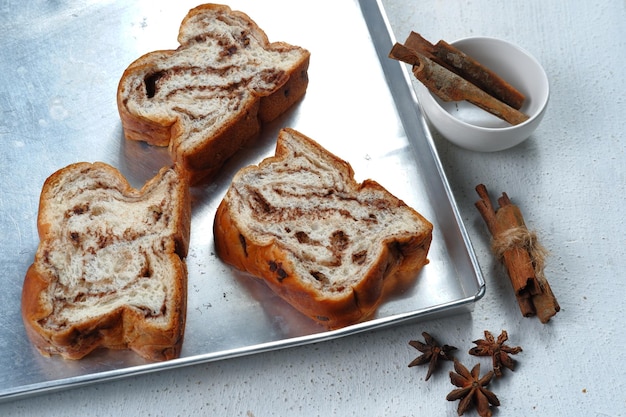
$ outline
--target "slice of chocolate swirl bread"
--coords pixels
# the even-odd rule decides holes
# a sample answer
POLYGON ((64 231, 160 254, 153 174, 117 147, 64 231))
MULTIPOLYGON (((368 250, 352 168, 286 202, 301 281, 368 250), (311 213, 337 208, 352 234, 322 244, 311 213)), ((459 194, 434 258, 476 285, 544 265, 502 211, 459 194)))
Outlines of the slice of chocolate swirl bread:
POLYGON ((164 360, 179 356, 183 339, 186 313, 187 270, 184 260, 188 251, 190 231, 190 201, 188 184, 174 168, 164 168, 140 190, 133 189, 119 171, 105 163, 85 163, 70 165, 57 171, 45 181, 40 198, 38 218, 40 241, 34 262, 27 271, 22 292, 22 316, 28 336, 43 355, 57 354, 69 359, 80 359, 97 348, 131 349, 149 360, 164 360))
POLYGON ((327 151, 314 141, 292 129, 283 129, 279 134, 275 155, 264 160, 257 166, 245 167, 236 174, 216 213, 214 231, 217 253, 223 261, 263 279, 275 292, 301 312, 329 328, 338 328, 370 318, 387 293, 413 281, 422 267, 427 263, 427 255, 432 237, 432 224, 373 180, 356 183, 351 165, 327 151))
POLYGON ((243 144, 258 133, 262 123, 273 120, 284 112, 305 94, 308 82, 309 51, 283 42, 270 43, 265 33, 245 14, 223 5, 205 4, 190 10, 181 24, 178 39, 180 45, 179 49, 150 52, 134 61, 122 75, 117 92, 118 108, 126 138, 169 147, 174 160, 188 173, 192 183, 208 179, 216 173, 226 160, 239 150, 243 144))

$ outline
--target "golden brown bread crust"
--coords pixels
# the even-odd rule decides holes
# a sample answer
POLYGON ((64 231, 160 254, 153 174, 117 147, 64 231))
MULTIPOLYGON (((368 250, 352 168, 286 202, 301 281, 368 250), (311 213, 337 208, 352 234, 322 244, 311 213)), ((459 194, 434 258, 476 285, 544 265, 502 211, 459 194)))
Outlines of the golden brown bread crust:
MULTIPOLYGON (((366 320, 372 316, 380 304, 393 294, 401 292, 414 282, 418 271, 428 262, 427 256, 432 238, 432 225, 418 213, 411 209, 402 201, 394 197, 375 181, 367 180, 360 184, 356 184, 356 193, 369 190, 382 190, 387 196, 389 205, 411 210, 416 218, 424 223, 424 230, 418 233, 390 236, 384 242, 380 255, 368 271, 352 288, 352 292, 326 293, 320 292, 303 280, 297 278, 298 274, 288 254, 288 250, 276 239, 261 241, 255 236, 247 233, 240 228, 236 204, 226 195, 218 207, 215 218, 214 229, 216 252, 224 262, 263 280, 271 289, 299 311, 328 328, 338 328, 366 320)), ((275 156, 265 159, 259 166, 286 158, 286 150, 280 145, 280 135, 275 156)), ((348 163, 330 154, 336 163, 352 174, 352 170, 348 163)), ((249 166, 241 170, 255 170, 257 166, 249 166)))
MULTIPOLYGON (((92 320, 82 322, 61 331, 54 331, 40 326, 38 322, 52 313, 49 307, 38 302, 39 294, 48 290, 49 282, 47 275, 40 272, 34 264, 29 267, 24 281, 22 293, 22 317, 29 340, 43 356, 60 355, 66 359, 79 360, 98 348, 117 349, 131 349, 141 356, 152 361, 162 361, 179 357, 184 337, 184 327, 186 311, 186 297, 182 297, 180 306, 175 312, 178 325, 170 329, 154 328, 146 322, 144 316, 137 311, 127 308, 120 308, 104 316, 96 317, 92 320)), ((179 294, 186 294, 186 280, 180 280, 180 286, 174 291, 179 294)), ((180 276, 186 275, 186 265, 180 261, 180 276)))
MULTIPOLYGON (((211 179, 219 170, 226 160, 232 156, 249 141, 258 135, 262 124, 275 119, 302 98, 308 86, 308 69, 310 53, 305 49, 282 42, 270 43, 262 29, 244 13, 231 10, 228 6, 213 4, 205 4, 192 9, 182 21, 178 39, 181 45, 177 50, 166 50, 150 52, 137 59, 124 72, 120 80, 117 93, 117 104, 126 139, 144 141, 155 146, 168 146, 174 161, 187 173, 189 181, 193 184, 211 179), (136 93, 125 86, 126 80, 135 77, 147 78, 153 74, 170 70, 161 64, 169 59, 173 59, 182 51, 201 41, 194 38, 190 28, 195 18, 204 14, 227 14, 247 22, 246 30, 262 43, 265 49, 277 52, 290 52, 297 51, 300 55, 298 62, 286 71, 279 70, 272 81, 274 88, 267 90, 250 87, 251 100, 245 99, 224 123, 217 126, 215 131, 196 146, 190 147, 182 144, 186 141, 183 118, 176 111, 165 116, 151 114, 146 110, 141 113, 131 110, 128 105, 129 96, 136 93)), ((199 68, 210 64, 210 56, 206 62, 196 62, 199 68)), ((205 89, 210 90, 215 86, 207 85, 205 89)), ((199 34, 199 39, 205 34, 199 34)))
POLYGON ((175 234, 164 239, 162 245, 163 255, 171 265, 174 276, 170 293, 174 301, 168 304, 170 321, 166 325, 150 322, 143 310, 125 305, 103 314, 96 314, 92 318, 65 325, 53 326, 44 325, 47 319, 55 314, 55 306, 49 294, 59 277, 50 274, 47 244, 52 238, 50 220, 45 216, 52 197, 52 187, 57 185, 66 171, 84 172, 94 170, 108 173, 100 186, 117 190, 130 199, 140 199, 171 169, 165 167, 140 190, 133 189, 119 171, 108 165, 96 162, 72 164, 55 172, 44 183, 39 204, 38 228, 40 239, 40 244, 33 263, 27 271, 22 288, 21 311, 27 335, 35 347, 45 356, 57 354, 67 359, 80 359, 98 348, 121 349, 131 349, 146 359, 158 361, 179 357, 184 336, 187 296, 187 269, 184 261, 189 247, 191 212, 188 184, 180 174, 172 194, 179 198, 175 213, 169 213, 175 234))

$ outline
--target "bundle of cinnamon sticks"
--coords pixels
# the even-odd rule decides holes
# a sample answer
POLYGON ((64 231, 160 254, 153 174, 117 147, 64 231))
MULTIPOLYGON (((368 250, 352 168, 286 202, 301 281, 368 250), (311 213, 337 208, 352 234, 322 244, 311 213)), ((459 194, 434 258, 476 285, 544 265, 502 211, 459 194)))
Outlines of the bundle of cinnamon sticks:
POLYGON ((542 323, 547 322, 561 309, 543 272, 546 251, 538 242, 535 234, 527 229, 520 209, 512 203, 505 192, 498 200, 499 207, 496 211, 491 202, 486 186, 480 183, 475 189, 481 199, 476 202, 476 206, 492 235, 492 251, 505 265, 522 314, 526 317, 537 316, 542 323))
POLYGON ((417 33, 411 32, 404 44, 396 43, 390 52, 389 57, 412 65, 412 71, 415 77, 434 94, 444 101, 461 101, 465 100, 514 125, 527 121, 529 116, 519 110, 525 100, 525 96, 497 74, 453 46, 442 40, 436 44, 432 44, 417 33))

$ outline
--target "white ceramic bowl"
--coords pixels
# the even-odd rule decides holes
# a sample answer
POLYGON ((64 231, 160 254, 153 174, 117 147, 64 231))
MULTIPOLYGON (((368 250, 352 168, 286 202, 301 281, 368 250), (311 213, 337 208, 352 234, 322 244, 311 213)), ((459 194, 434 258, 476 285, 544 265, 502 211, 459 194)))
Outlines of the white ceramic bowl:
POLYGON ((503 40, 486 37, 469 37, 450 43, 496 73, 520 91, 526 98, 521 110, 530 117, 527 121, 514 126, 467 102, 443 102, 420 83, 416 87, 418 98, 429 121, 445 138, 459 146, 470 150, 488 152, 504 150, 521 143, 533 133, 543 118, 549 100, 549 87, 547 75, 537 60, 521 48, 503 40))

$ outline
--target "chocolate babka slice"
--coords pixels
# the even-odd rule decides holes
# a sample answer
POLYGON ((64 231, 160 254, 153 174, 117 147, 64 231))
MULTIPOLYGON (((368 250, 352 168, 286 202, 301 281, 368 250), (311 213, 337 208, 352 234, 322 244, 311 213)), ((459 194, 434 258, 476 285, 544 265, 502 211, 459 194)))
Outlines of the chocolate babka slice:
POLYGON ((427 261, 427 255, 432 237, 432 224, 373 180, 356 183, 351 165, 325 150, 313 140, 292 129, 283 129, 279 134, 275 154, 255 166, 245 167, 236 174, 216 213, 214 231, 217 254, 223 261, 264 280, 270 288, 299 311, 328 328, 338 328, 370 318, 387 294, 413 282, 427 261))
POLYGON ((80 359, 97 348, 131 349, 149 360, 164 360, 179 356, 183 339, 186 313, 187 287, 187 272, 185 261, 189 245, 190 227, 190 201, 188 184, 175 168, 164 168, 140 190, 133 189, 117 169, 104 163, 75 163, 59 170, 47 179, 41 192, 38 217, 39 245, 33 263, 27 271, 22 292, 22 315, 28 337, 44 356, 57 354, 69 359, 80 359))
POLYGON ((233 156, 244 144, 258 133, 262 124, 277 118, 305 94, 308 82, 309 51, 283 42, 270 43, 264 31, 245 14, 223 5, 205 4, 190 10, 181 24, 178 39, 181 46, 177 49, 150 52, 139 58, 125 70, 118 85, 117 102, 126 138, 161 146, 168 146, 175 162, 187 172, 193 183, 211 178, 229 157, 233 156))

